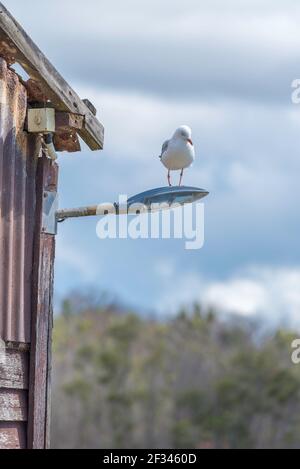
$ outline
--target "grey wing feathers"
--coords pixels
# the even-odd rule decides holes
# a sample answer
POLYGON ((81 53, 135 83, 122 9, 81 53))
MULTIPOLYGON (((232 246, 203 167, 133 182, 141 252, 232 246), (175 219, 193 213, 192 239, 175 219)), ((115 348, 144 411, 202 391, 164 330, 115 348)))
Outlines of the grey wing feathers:
POLYGON ((161 155, 159 157, 161 158, 163 154, 167 149, 168 148, 169 140, 167 140, 163 143, 162 148, 161 155))

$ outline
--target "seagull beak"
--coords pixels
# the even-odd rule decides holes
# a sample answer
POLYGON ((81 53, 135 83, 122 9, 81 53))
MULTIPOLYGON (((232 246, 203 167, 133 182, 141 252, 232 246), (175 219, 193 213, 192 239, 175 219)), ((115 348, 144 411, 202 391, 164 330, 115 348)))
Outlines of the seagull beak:
POLYGON ((191 139, 189 138, 187 138, 187 142, 191 144, 193 147, 193 143, 191 139))

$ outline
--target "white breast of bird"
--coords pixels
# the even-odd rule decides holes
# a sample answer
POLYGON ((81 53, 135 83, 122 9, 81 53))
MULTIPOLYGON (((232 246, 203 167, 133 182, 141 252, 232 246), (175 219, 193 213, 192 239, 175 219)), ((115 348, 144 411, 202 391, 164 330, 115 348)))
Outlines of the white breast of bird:
POLYGON ((187 126, 180 126, 175 132, 172 138, 168 141, 168 145, 166 149, 161 156, 161 160, 163 164, 167 169, 172 171, 181 170, 189 167, 193 162, 195 158, 195 152, 191 137, 192 137, 191 129, 187 126))

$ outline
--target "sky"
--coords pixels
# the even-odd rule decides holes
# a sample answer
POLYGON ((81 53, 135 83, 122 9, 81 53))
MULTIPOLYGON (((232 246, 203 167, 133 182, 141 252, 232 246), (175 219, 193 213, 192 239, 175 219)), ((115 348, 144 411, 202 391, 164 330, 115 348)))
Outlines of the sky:
POLYGON ((300 4, 292 0, 202 0, 164 0, 126 0, 46 1, 28 0, 3 2, 64 77, 82 98, 87 98, 98 108, 98 116, 105 127, 105 149, 100 152, 92 152, 83 144, 81 154, 60 154, 60 206, 69 207, 115 200, 119 194, 132 194, 166 184, 166 174, 157 157, 162 143, 181 124, 191 125, 197 161, 185 174, 184 184, 206 188, 211 193, 205 200, 205 244, 199 251, 186 251, 182 240, 99 240, 96 235, 96 219, 68 220, 58 228, 55 290, 57 303, 69 292, 90 286, 112 292, 125 304, 146 314, 172 315, 181 307, 195 301, 214 306, 225 312, 261 318, 271 324, 287 323, 300 328, 300 257, 299 240, 300 106, 291 102, 291 82, 300 76, 300 4))

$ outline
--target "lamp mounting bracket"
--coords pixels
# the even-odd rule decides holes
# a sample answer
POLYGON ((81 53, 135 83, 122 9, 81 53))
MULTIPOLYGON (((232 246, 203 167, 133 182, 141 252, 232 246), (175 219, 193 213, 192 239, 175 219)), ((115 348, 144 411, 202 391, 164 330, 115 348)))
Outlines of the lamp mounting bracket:
POLYGON ((57 235, 57 226, 56 213, 58 209, 58 196, 57 192, 44 191, 43 200, 42 226, 41 231, 46 234, 57 235))

